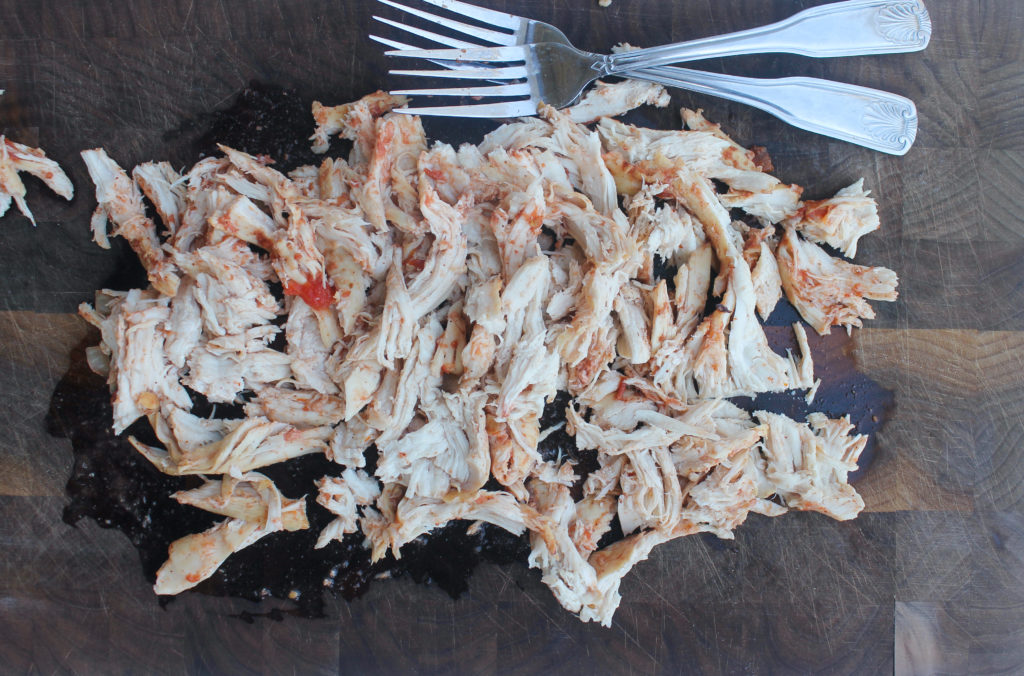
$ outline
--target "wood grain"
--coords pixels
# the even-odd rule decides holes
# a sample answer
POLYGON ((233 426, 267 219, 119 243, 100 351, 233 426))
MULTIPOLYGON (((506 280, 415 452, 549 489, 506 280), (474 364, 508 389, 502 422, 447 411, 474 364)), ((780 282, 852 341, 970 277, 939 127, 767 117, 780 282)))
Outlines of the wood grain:
POLYGON ((71 351, 86 335, 88 328, 77 316, 23 312, 0 312, 0 342, 5 354, 0 363, 0 392, 4 393, 5 405, 0 410, 0 425, 6 432, 0 439, 0 495, 39 496, 61 496, 70 467, 70 443, 54 438, 48 431, 45 420, 49 407, 49 399, 57 382, 67 369, 71 351))
MULTIPOLYGON (((884 305, 851 342, 858 370, 895 392, 895 407, 877 437, 874 461, 857 485, 868 507, 859 519, 841 524, 811 513, 749 520, 731 542, 700 535, 657 548, 623 583, 623 603, 610 630, 582 624, 561 610, 535 573, 522 566, 483 566, 460 601, 404 579, 376 585, 357 602, 329 601, 326 620, 258 617, 250 625, 239 615, 269 612, 273 605, 190 594, 161 609, 126 537, 89 521, 71 529, 60 520, 71 457, 65 440, 50 436, 45 422, 50 396, 87 329, 72 313, 101 286, 127 284, 139 271, 121 242, 109 253, 90 244, 87 223, 95 201, 78 151, 102 144, 125 165, 154 158, 190 166, 202 115, 225 105, 252 79, 294 88, 304 99, 340 103, 387 84, 387 61, 366 37, 373 12, 399 18, 399 12, 354 0, 121 0, 0 0, 5 25, 0 41, 0 133, 42 147, 68 169, 79 195, 69 204, 28 180, 29 200, 40 226, 11 213, 0 224, 0 421, 6 433, 0 441, 0 664, 15 673, 624 673, 1020 673, 1024 668, 1024 227, 1024 116, 1024 6, 1013 0, 927 0, 936 32, 925 53, 833 60, 771 55, 702 61, 701 69, 756 76, 811 75, 889 89, 915 98, 921 115, 918 141, 907 157, 893 158, 787 127, 768 114, 705 96, 676 91, 670 109, 641 113, 647 125, 678 127, 678 106, 702 107, 741 143, 767 145, 781 178, 805 186, 807 197, 823 197, 863 176, 879 203, 883 230, 863 240, 857 262, 886 265, 900 273, 900 301, 884 305)), ((605 10, 590 0, 488 0, 487 5, 555 22, 580 46, 602 51, 619 41, 648 45, 745 28, 779 19, 822 0, 737 0, 667 4, 659 0, 616 0, 605 10)), ((450 142, 476 139, 489 128, 485 121, 450 126, 430 120, 427 132, 450 142)))

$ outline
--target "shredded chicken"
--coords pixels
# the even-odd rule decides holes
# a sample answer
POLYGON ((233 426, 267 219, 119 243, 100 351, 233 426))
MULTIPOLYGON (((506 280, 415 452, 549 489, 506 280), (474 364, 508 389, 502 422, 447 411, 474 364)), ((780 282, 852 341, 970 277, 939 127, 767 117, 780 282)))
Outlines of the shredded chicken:
POLYGON ((870 192, 863 189, 864 180, 860 179, 855 183, 837 192, 833 198, 817 201, 804 202, 799 213, 787 222, 812 241, 829 245, 839 250, 850 259, 855 257, 859 239, 864 235, 877 230, 880 226, 877 205, 869 196, 870 192))
POLYGON ((853 264, 831 256, 815 244, 802 240, 793 229, 787 228, 779 244, 776 256, 782 285, 787 297, 805 319, 819 334, 827 335, 831 326, 861 327, 863 319, 874 319, 875 313, 866 300, 897 300, 897 276, 895 272, 883 267, 869 267, 853 264))
MULTIPOLYGON (((852 519, 864 505, 848 480, 866 441, 849 422, 811 413, 806 424, 769 412, 748 413, 726 398, 801 389, 810 398, 818 385, 803 325, 793 326, 800 356, 776 354, 761 324, 784 294, 818 332, 873 316, 864 299, 895 299, 895 273, 836 260, 802 236, 854 253, 859 236, 878 228, 877 210, 860 182, 826 201, 800 203, 801 188, 772 177, 766 153, 744 149, 696 111, 682 111, 687 131, 643 130, 607 118, 643 103, 666 106, 667 94, 658 86, 630 81, 600 85, 568 112, 541 105, 540 116, 503 125, 474 146, 429 145, 417 118, 390 111, 406 100, 379 92, 338 107, 313 106, 315 151, 324 152, 335 134, 354 142, 349 156, 282 173, 268 159, 226 148, 180 175, 166 163, 144 163, 128 174, 101 149, 83 152, 100 203, 92 222, 96 242, 106 246, 108 220, 141 257, 151 288, 100 292, 79 313, 100 332, 100 343, 87 351, 88 362, 110 384, 118 433, 145 416, 160 444, 129 440, 161 472, 219 477, 174 498, 229 518, 211 529, 173 543, 155 584, 158 594, 175 594, 208 578, 229 555, 269 533, 307 528, 304 499, 288 500, 257 469, 321 453, 339 467, 316 482, 317 504, 333 516, 315 546, 328 548, 348 535, 367 547, 373 560, 401 554, 403 545, 453 520, 488 523, 516 534, 529 533, 530 561, 563 606, 586 621, 611 622, 623 576, 658 544, 702 531, 727 538, 753 512, 774 517, 792 508, 852 519), (596 457, 597 469, 545 453, 543 421, 557 392, 570 393, 565 425, 580 453, 596 457), (244 417, 198 417, 195 399, 241 406, 244 417), (604 544, 617 522, 626 538, 604 544), (743 223, 730 219, 730 208, 747 212, 743 223), (145 212, 145 194, 162 227, 145 212)), ((0 165, 4 172, 17 147, 7 141, 0 165)))
POLYGON ((40 179, 50 190, 67 200, 72 200, 74 191, 73 185, 61 167, 54 161, 48 158, 42 150, 17 143, 0 135, 0 217, 5 215, 13 201, 21 213, 35 225, 35 219, 25 200, 26 188, 18 174, 23 172, 40 179))
POLYGON ((251 472, 236 476, 225 476, 222 480, 208 481, 198 488, 173 494, 178 501, 228 518, 205 532, 186 536, 172 543, 169 548, 169 558, 158 571, 154 589, 157 594, 177 594, 196 585, 212 575, 228 556, 252 544, 266 535, 279 531, 294 531, 308 528, 304 499, 290 499, 283 497, 271 480, 259 473, 251 472))

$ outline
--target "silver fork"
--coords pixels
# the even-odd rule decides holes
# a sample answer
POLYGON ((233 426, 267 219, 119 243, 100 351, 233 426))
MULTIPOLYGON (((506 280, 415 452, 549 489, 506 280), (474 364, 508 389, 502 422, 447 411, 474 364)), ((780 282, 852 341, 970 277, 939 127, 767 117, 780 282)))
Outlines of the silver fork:
MULTIPOLYGON (((388 54, 425 57, 448 69, 440 71, 391 71, 395 74, 490 80, 494 82, 521 79, 528 81, 496 86, 406 90, 397 93, 417 95, 487 96, 529 96, 525 99, 477 105, 403 109, 409 113, 472 117, 510 117, 535 114, 538 101, 568 105, 597 74, 568 94, 556 101, 554 88, 545 80, 544 63, 538 60, 536 47, 563 47, 579 54, 560 30, 546 23, 452 0, 423 0, 431 4, 487 24, 501 31, 471 25, 385 0, 379 1, 473 38, 498 45, 481 49, 480 45, 375 16, 384 23, 456 49, 452 50, 416 50, 408 45, 376 36, 370 37, 397 50, 388 54), (514 55, 524 64, 489 67, 487 61, 512 59, 514 55)), ((795 126, 893 154, 906 154, 916 137, 917 117, 915 105, 904 97, 877 90, 814 78, 798 77, 774 79, 745 78, 663 66, 633 69, 615 73, 718 96, 756 106, 795 126)), ((930 21, 921 2, 883 2, 879 0, 853 0, 807 10, 779 23, 757 29, 669 46, 674 48, 697 50, 701 57, 730 43, 743 54, 758 51, 793 51, 818 56, 922 49, 930 37, 930 21), (865 26, 874 27, 873 37, 850 38, 828 44, 823 51, 795 43, 800 31, 832 29, 843 23, 847 32, 865 26), (897 20, 903 20, 903 28, 897 31, 897 20)), ((629 52, 608 57, 592 56, 603 60, 637 54, 629 52)))

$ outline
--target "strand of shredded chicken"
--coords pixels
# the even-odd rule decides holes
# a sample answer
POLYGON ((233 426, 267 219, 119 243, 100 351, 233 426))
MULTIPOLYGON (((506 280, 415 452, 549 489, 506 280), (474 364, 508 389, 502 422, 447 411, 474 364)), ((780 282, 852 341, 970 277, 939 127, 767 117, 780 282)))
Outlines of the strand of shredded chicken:
POLYGON ((799 354, 780 354, 770 347, 762 325, 784 293, 818 332, 873 316, 866 299, 895 299, 895 273, 840 261, 817 246, 820 241, 853 254, 859 236, 878 228, 877 209, 860 182, 830 200, 802 203, 802 189, 769 175, 766 155, 743 149, 697 111, 682 111, 688 131, 642 129, 607 117, 646 102, 667 105, 665 91, 648 84, 601 85, 574 110, 541 107, 539 116, 503 125, 475 145, 428 144, 418 118, 394 112, 405 100, 379 92, 340 107, 314 106, 314 149, 324 152, 335 134, 352 142, 351 153, 284 174, 269 160, 227 148, 180 175, 167 164, 148 163, 126 172, 102 149, 83 151, 99 203, 92 227, 101 246, 111 233, 127 238, 147 270, 151 288, 102 292, 80 314, 101 331, 101 343, 88 351, 89 362, 112 386, 116 431, 146 416, 161 445, 130 441, 165 474, 220 476, 176 499, 228 518, 216 527, 173 543, 155 591, 174 594, 207 578, 227 556, 271 532, 307 528, 304 499, 286 499, 258 469, 309 454, 325 454, 339 469, 316 483, 317 503, 337 517, 320 533, 318 548, 360 532, 375 561, 453 519, 485 523, 531 537, 530 561, 567 610, 608 625, 619 602, 619 581, 658 544, 703 530, 728 539, 751 511, 773 517, 795 508, 851 519, 864 505, 847 480, 865 443, 848 422, 814 414, 805 423, 763 411, 751 416, 726 398, 817 387, 803 325, 794 326, 799 354), (599 469, 578 477, 570 460, 546 461, 539 450, 543 409, 559 390, 571 393, 566 428, 580 449, 596 453, 599 469), (213 402, 244 404, 244 418, 200 418, 190 411, 198 394, 213 402), (616 518, 626 539, 599 547, 616 518), (669 281, 654 274, 661 262, 677 271, 669 281), (374 444, 378 460, 370 467, 365 452, 374 444), (162 227, 143 208, 147 196, 162 227))
POLYGON ((72 183, 61 167, 53 160, 47 157, 44 151, 18 143, 0 135, 0 217, 5 215, 13 202, 21 213, 35 225, 36 221, 26 201, 26 188, 19 174, 24 173, 39 179, 53 192, 69 201, 73 198, 74 190, 72 183))

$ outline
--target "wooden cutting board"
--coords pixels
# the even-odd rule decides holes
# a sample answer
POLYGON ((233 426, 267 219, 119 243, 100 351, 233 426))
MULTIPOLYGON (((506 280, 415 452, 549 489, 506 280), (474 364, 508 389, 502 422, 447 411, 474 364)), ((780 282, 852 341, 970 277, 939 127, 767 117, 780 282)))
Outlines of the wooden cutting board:
MULTIPOLYGON (((337 104, 386 85, 386 63, 366 37, 373 14, 391 10, 356 0, 148 0, 38 1, 0 0, 4 26, 0 36, 0 126, 13 140, 40 145, 69 170, 79 195, 66 204, 31 181, 28 196, 39 226, 11 213, 0 222, 0 419, 6 432, 0 442, 0 666, 11 672, 319 672, 396 673, 817 672, 840 673, 1019 672, 1024 670, 1024 449, 1024 115, 1024 8, 1014 0, 929 0, 935 35, 926 53, 825 61, 778 55, 711 61, 702 68, 756 76, 813 75, 896 91, 916 100, 922 117, 917 144, 905 158, 894 158, 789 128, 765 113, 678 91, 672 109, 653 116, 663 127, 678 126, 677 106, 701 107, 741 143, 767 146, 781 178, 804 185, 809 197, 824 197, 862 176, 881 204, 882 231, 863 240, 858 261, 895 268, 901 277, 899 302, 877 305, 878 315, 833 357, 894 392, 895 404, 877 437, 874 458, 857 485, 868 507, 855 522, 837 523, 813 513, 751 519, 732 542, 693 537, 661 547, 626 578, 612 629, 583 624, 565 612, 526 566, 481 566, 460 601, 405 579, 376 585, 357 602, 329 601, 328 619, 242 622, 233 615, 262 608, 245 601, 190 594, 161 610, 125 536, 87 521, 72 529, 60 519, 71 462, 70 443, 49 434, 45 420, 55 385, 68 368, 70 352, 88 335, 74 308, 119 274, 120 257, 91 245, 87 223, 95 201, 78 150, 103 145, 126 167, 151 158, 191 165, 188 137, 206 112, 225 106, 251 79, 293 88, 303 97, 337 104)), ((609 9, 581 0, 553 3, 526 0, 493 3, 496 7, 554 22, 582 47, 604 51, 617 41, 651 45, 735 30, 775 20, 816 2, 614 0, 609 9)), ((427 133, 451 140, 477 140, 487 124, 431 125, 427 133)))

